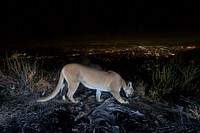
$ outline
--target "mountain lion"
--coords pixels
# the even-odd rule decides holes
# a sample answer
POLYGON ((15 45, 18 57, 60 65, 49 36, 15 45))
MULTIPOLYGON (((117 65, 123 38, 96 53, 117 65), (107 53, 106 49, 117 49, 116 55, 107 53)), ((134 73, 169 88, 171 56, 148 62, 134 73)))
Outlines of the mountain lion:
MULTIPOLYGON (((117 101, 121 103, 128 104, 129 102, 122 99, 121 95, 120 97, 120 92, 121 88, 123 89, 127 97, 128 97, 133 94, 134 89, 133 91, 132 83, 128 81, 128 84, 123 80, 119 74, 113 71, 110 71, 106 72, 95 68, 91 68, 83 65, 77 64, 67 64, 62 68, 58 84, 57 85, 52 94, 46 97, 41 98, 37 99, 37 102, 44 102, 49 100, 53 98, 62 90, 63 86, 64 78, 67 82, 68 88, 67 96, 71 102, 75 103, 79 102, 73 98, 73 96, 77 89, 80 83, 81 83, 86 87, 90 89, 95 89, 96 91, 96 99, 98 102, 102 102, 104 100, 100 98, 101 96, 101 92, 109 92, 114 96, 117 101)), ((65 100, 65 97, 63 97, 63 100, 65 100)))

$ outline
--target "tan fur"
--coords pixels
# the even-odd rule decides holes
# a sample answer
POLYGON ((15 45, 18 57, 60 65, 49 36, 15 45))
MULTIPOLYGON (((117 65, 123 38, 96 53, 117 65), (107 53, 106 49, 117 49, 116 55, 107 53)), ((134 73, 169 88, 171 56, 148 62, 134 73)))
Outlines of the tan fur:
POLYGON ((124 80, 123 80, 119 74, 113 71, 110 71, 106 72, 98 69, 85 66, 78 64, 68 64, 63 67, 63 68, 61 72, 59 81, 56 88, 55 89, 51 95, 43 98, 39 98, 36 102, 44 102, 49 100, 55 97, 63 87, 64 78, 67 82, 68 86, 67 98, 68 97, 72 103, 78 103, 78 101, 73 98, 73 96, 77 89, 80 83, 81 83, 86 87, 90 89, 95 89, 96 91, 96 99, 99 103, 100 102, 104 100, 100 98, 102 90, 104 92, 110 92, 115 98, 118 102, 123 103, 128 103, 128 101, 123 100, 121 96, 120 97, 120 93, 121 87, 125 92, 127 97, 133 93, 132 83, 130 81, 127 86, 124 80))

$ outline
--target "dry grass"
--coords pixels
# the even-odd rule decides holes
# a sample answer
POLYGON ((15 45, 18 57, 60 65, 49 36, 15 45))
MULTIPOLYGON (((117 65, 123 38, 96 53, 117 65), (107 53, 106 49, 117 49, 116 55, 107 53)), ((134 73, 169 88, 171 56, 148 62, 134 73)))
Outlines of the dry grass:
POLYGON ((191 95, 194 100, 198 100, 200 93, 199 86, 200 88, 200 80, 199 82, 200 76, 200 70, 198 65, 188 64, 183 64, 175 63, 177 64, 172 63, 168 63, 162 66, 158 65, 157 66, 153 71, 152 69, 152 84, 149 97, 157 101, 162 100, 166 100, 165 97, 170 95, 173 97, 178 97, 181 95, 192 98, 191 97, 191 95))
POLYGON ((0 69, 0 80, 1 94, 2 96, 11 95, 15 95, 18 93, 22 93, 39 91, 43 91, 48 90, 51 88, 51 84, 48 81, 46 77, 49 76, 48 78, 50 78, 50 74, 47 74, 45 77, 45 71, 39 68, 38 64, 37 66, 37 61, 33 62, 33 63, 29 61, 25 58, 6 58, 4 62, 4 67, 1 71, 0 69))

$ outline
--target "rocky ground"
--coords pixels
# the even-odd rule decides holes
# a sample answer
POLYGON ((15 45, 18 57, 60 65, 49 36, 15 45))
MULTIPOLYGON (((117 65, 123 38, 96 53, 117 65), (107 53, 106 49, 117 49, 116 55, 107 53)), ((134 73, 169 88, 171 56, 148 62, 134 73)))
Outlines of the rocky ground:
POLYGON ((81 102, 77 104, 74 104, 69 101, 63 101, 60 95, 50 101, 42 103, 37 103, 33 102, 36 97, 38 97, 38 94, 25 93, 1 100, 0 115, 0 128, 1 132, 35 132, 50 133, 55 132, 59 133, 66 132, 80 132, 84 133, 95 132, 104 132, 108 133, 113 132, 117 133, 140 132, 188 132, 200 132, 200 123, 198 119, 190 114, 185 109, 178 106, 172 106, 172 105, 155 102, 142 98, 141 98, 136 95, 134 97, 127 99, 131 103, 127 105, 118 103, 109 93, 103 93, 102 97, 105 99, 103 103, 97 103, 95 99, 95 92, 87 89, 83 89, 82 91, 75 93, 75 98, 79 99, 81 102))

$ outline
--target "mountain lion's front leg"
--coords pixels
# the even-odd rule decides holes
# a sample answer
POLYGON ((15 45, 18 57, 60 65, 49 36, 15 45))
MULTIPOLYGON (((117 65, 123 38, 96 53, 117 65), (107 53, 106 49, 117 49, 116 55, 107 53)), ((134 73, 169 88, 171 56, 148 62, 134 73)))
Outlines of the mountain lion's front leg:
POLYGON ((123 104, 129 104, 129 102, 122 99, 121 95, 120 97, 120 92, 116 91, 111 91, 111 93, 115 98, 117 101, 123 104))
POLYGON ((102 102, 104 100, 100 98, 101 96, 101 91, 97 90, 96 91, 96 99, 98 102, 102 102))

